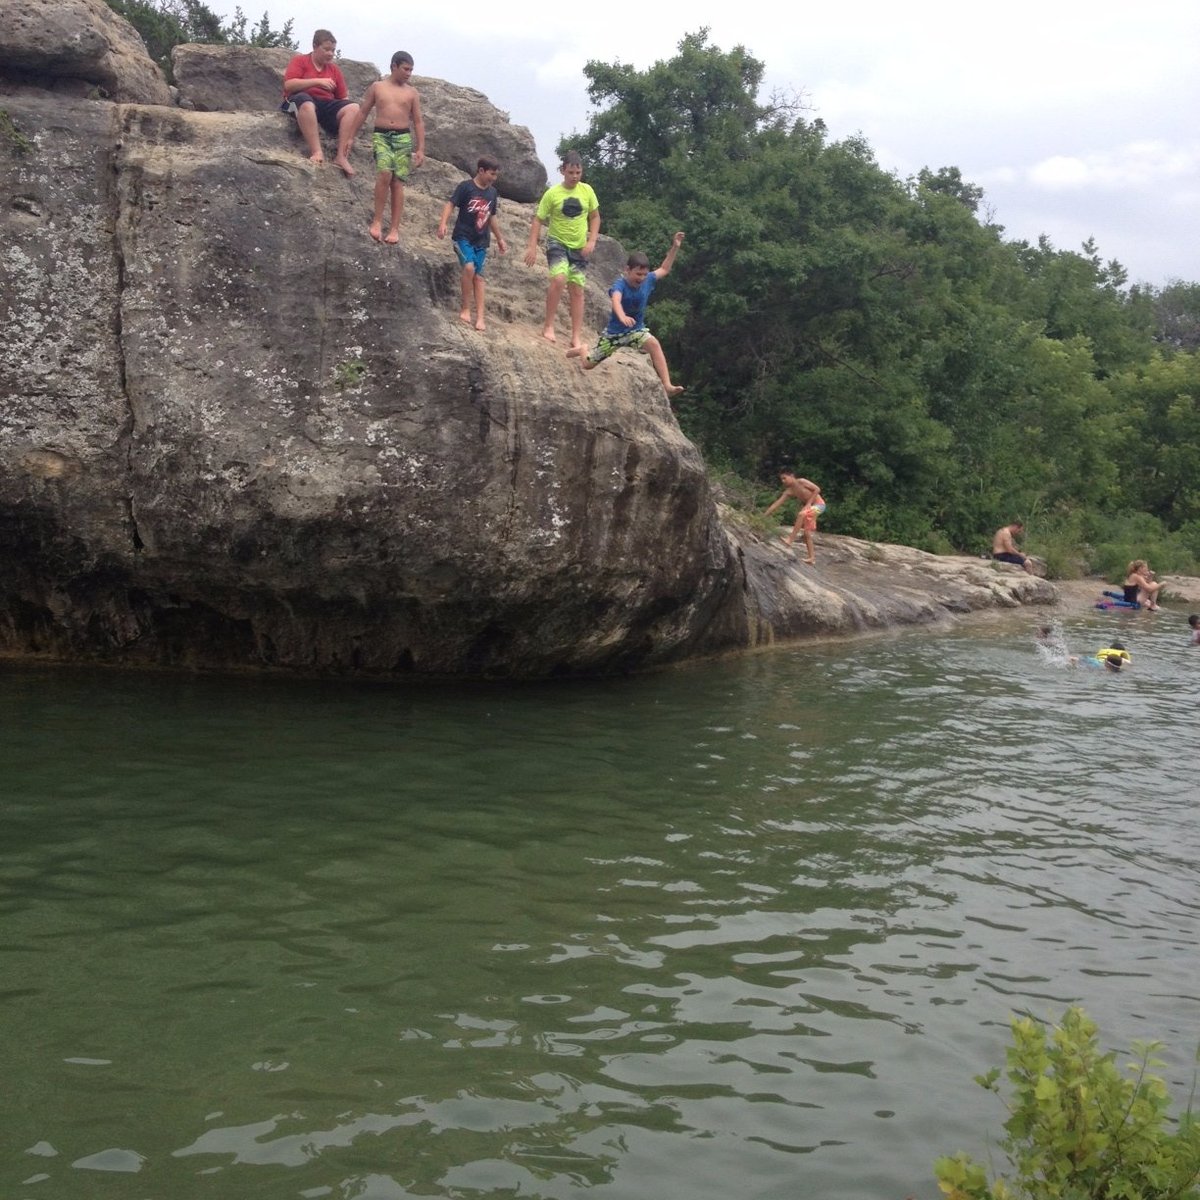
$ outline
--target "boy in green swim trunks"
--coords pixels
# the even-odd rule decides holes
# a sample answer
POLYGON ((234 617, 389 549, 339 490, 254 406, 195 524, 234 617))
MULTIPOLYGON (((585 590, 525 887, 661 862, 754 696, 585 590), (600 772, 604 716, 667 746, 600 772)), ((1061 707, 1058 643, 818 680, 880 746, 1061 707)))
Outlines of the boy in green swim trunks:
POLYGON ((364 124, 371 109, 376 109, 372 143, 377 171, 374 193, 374 211, 369 233, 373 239, 391 245, 397 244, 404 203, 404 185, 411 168, 419 167, 424 159, 425 130, 418 92, 409 82, 414 66, 413 57, 403 50, 392 55, 389 77, 375 82, 367 90, 361 105, 355 132, 364 124), (391 205, 390 222, 386 237, 382 229, 383 212, 390 194, 391 205))
POLYGON ((554 326, 555 315, 564 290, 568 290, 571 325, 571 349, 581 350, 587 262, 594 251, 600 227, 599 205, 593 189, 582 181, 583 163, 578 152, 570 151, 564 156, 561 166, 563 182, 550 187, 543 196, 536 211, 524 260, 527 266, 535 266, 540 231, 544 223, 547 227, 547 260, 550 278, 546 299, 543 337, 550 342, 556 341, 554 326))

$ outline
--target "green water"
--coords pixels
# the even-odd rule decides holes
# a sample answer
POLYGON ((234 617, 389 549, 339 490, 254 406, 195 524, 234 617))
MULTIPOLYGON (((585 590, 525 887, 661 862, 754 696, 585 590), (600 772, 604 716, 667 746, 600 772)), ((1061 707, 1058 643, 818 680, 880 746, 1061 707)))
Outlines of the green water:
POLYGON ((1123 676, 1057 668, 1034 650, 1029 613, 965 631, 790 650, 646 678, 566 687, 423 689, 0 669, 2 777, 0 1198, 125 1200, 596 1196, 598 1200, 892 1199, 934 1195, 932 1159, 960 1148, 982 1152, 1004 1114, 970 1077, 1001 1060, 1011 1010, 1051 1016, 1082 1000, 1114 1045, 1156 1035, 1169 1041, 1168 1076, 1182 1094, 1199 1034, 1196 725, 1200 662, 1178 613, 1083 620, 1064 630, 1074 650, 1096 649, 1118 625, 1136 660, 1123 676))

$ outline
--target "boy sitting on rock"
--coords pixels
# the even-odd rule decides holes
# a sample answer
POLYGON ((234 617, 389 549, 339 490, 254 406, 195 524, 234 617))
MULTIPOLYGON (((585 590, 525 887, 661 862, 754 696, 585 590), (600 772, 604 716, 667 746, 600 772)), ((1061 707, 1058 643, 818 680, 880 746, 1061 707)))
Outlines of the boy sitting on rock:
POLYGON ((334 61, 337 41, 329 30, 317 29, 313 36, 313 48, 310 54, 298 54, 291 59, 284 73, 282 111, 293 114, 309 152, 310 161, 317 164, 324 162, 319 127, 337 139, 336 165, 349 177, 355 173, 347 157, 359 123, 359 107, 351 101, 343 74, 334 61))

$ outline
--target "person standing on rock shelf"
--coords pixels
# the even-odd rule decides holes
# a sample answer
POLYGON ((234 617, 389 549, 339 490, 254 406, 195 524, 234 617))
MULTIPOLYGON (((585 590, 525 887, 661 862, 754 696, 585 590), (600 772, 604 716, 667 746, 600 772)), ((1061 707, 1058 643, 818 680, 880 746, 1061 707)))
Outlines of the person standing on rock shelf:
POLYGON ((495 184, 500 168, 497 161, 489 157, 480 156, 474 178, 460 182, 443 208, 437 231, 438 239, 445 239, 450 215, 457 207, 458 213, 452 232, 452 243, 462 269, 460 321, 470 325, 472 297, 476 315, 474 329, 485 331, 485 284, 483 273, 491 234, 495 233, 499 254, 506 254, 507 245, 497 222, 498 196, 495 184))
POLYGON ((785 546, 792 547, 797 533, 802 533, 807 552, 804 562, 809 565, 815 565, 813 534, 816 529, 817 517, 825 512, 827 506, 821 495, 819 486, 808 479, 796 476, 791 470, 780 472, 780 479, 784 486, 783 493, 768 507, 764 515, 769 516, 790 499, 795 499, 800 507, 792 530, 781 538, 785 546))
POLYGON ((994 535, 991 556, 993 560, 1020 566, 1029 574, 1034 574, 1034 565, 1031 559, 1020 553, 1016 546, 1014 537, 1024 532, 1024 524, 1018 520, 999 528, 994 535))
POLYGON ((319 164, 325 161, 319 132, 321 128, 338 140, 335 163, 348 177, 355 174, 348 157, 354 135, 358 127, 359 107, 351 101, 343 74, 334 61, 337 41, 329 30, 317 29, 313 36, 313 48, 310 54, 298 54, 291 59, 284 73, 282 111, 293 114, 308 150, 310 161, 319 164))
POLYGON ((543 337, 550 342, 556 342, 554 326, 556 312, 564 290, 568 290, 571 327, 571 350, 582 348, 582 330, 587 264, 596 246, 600 225, 599 204, 593 189, 582 181, 583 165, 581 156, 574 150, 565 154, 561 164, 563 182, 547 189, 539 203, 533 222, 524 260, 527 266, 535 266, 540 230, 544 224, 547 228, 547 258, 550 280, 546 298, 543 337))
POLYGON ((413 56, 405 51, 397 51, 391 58, 389 77, 378 80, 369 86, 364 96, 353 132, 357 133, 373 108, 375 112, 372 143, 377 172, 375 181, 373 218, 368 231, 372 239, 391 245, 397 244, 404 205, 404 183, 412 168, 419 167, 424 160, 425 130, 418 92, 409 82, 414 66, 413 56), (390 220, 387 234, 383 235, 382 218, 390 194, 390 220))
POLYGON ((628 256, 626 269, 609 290, 612 311, 607 325, 601 332, 596 346, 588 353, 580 346, 567 350, 567 357, 580 357, 585 370, 592 369, 618 349, 625 347, 647 351, 668 399, 684 392, 684 387, 672 383, 669 370, 661 344, 644 325, 646 307, 658 281, 669 274, 685 235, 681 231, 676 233, 660 266, 651 272, 648 258, 644 253, 636 252, 628 256))

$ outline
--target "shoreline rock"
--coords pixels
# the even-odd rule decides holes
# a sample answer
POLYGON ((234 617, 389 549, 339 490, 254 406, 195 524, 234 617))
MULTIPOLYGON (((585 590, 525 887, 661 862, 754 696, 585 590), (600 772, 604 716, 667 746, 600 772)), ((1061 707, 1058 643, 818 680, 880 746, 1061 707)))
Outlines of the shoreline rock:
MULTIPOLYGON (((539 335, 546 274, 520 261, 533 207, 504 199, 500 216, 513 250, 489 256, 488 330, 483 335, 457 321, 458 264, 435 232, 439 209, 462 170, 437 160, 413 173, 399 248, 383 247, 367 237, 373 174, 346 177, 301 157, 292 121, 279 112, 201 112, 163 105, 129 105, 20 91, 4 97, 5 110, 28 146, 0 142, 0 238, 0 326, 0 653, 29 660, 279 671, 361 677, 549 678, 622 673, 814 636, 933 621, 986 606, 1053 602, 1053 587, 1014 568, 819 535, 819 564, 810 569, 722 509, 698 451, 683 435, 645 356, 619 355, 589 374, 564 358, 565 324, 553 346, 539 335)), ((608 310, 603 286, 621 270, 622 248, 602 236, 588 290, 588 324, 594 329, 608 310)))

